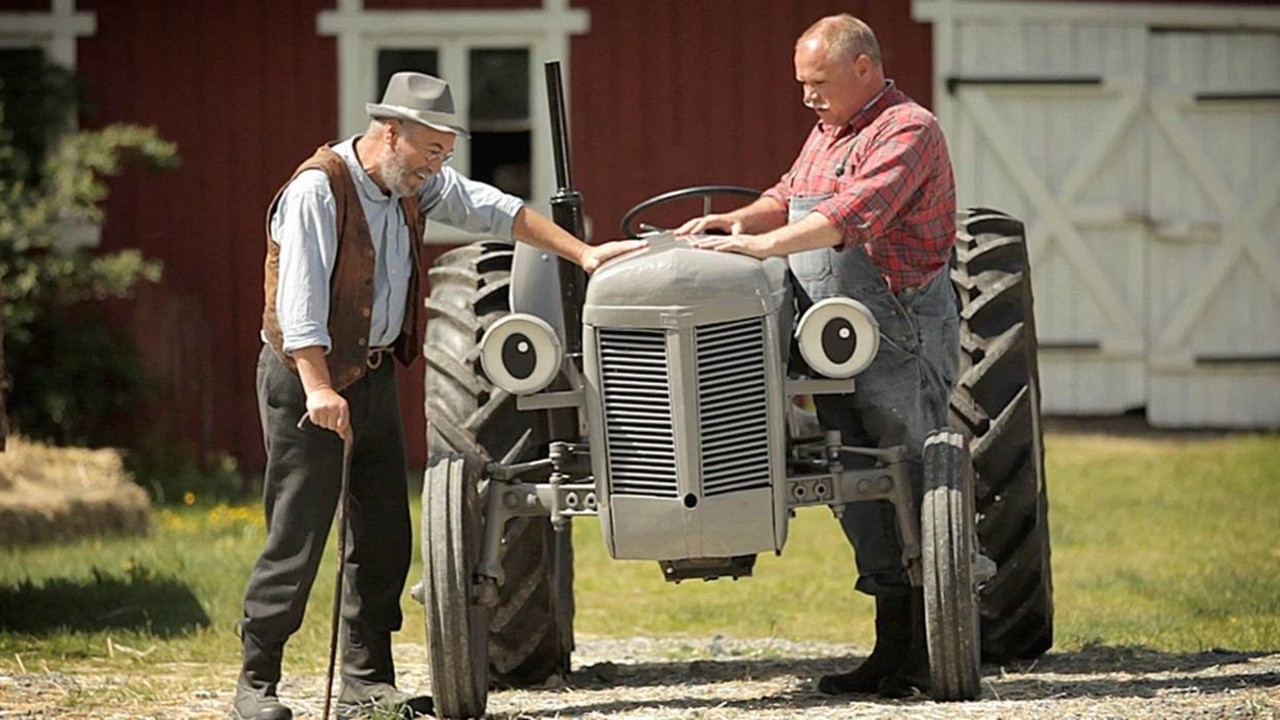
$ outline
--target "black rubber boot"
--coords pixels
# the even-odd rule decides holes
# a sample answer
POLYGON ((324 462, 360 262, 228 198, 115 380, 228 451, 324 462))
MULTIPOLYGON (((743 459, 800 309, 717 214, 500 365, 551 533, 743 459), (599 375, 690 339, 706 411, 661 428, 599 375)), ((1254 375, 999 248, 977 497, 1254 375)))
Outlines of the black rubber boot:
POLYGON ((236 720, 292 720, 292 711, 279 701, 275 690, 279 681, 283 643, 265 643, 246 632, 242 632, 243 664, 237 684, 233 708, 236 720))
POLYGON ((346 631, 343 635, 342 670, 342 686, 336 707, 338 717, 345 720, 376 714, 382 718, 389 711, 401 718, 412 718, 433 714, 433 700, 428 696, 415 696, 395 688, 395 675, 389 632, 373 630, 363 623, 346 623, 346 631))
POLYGON ((907 655, 912 636, 911 627, 911 594, 896 593, 876 595, 876 614, 875 618, 876 640, 872 653, 856 668, 848 672, 824 676, 819 679, 818 690, 828 695, 876 693, 882 681, 898 671, 907 655))
POLYGON ((881 681, 877 691, 881 696, 889 698, 905 698, 920 694, 929 694, 931 687, 931 681, 927 642, 923 595, 922 589, 913 587, 910 603, 910 641, 907 651, 899 668, 881 681))

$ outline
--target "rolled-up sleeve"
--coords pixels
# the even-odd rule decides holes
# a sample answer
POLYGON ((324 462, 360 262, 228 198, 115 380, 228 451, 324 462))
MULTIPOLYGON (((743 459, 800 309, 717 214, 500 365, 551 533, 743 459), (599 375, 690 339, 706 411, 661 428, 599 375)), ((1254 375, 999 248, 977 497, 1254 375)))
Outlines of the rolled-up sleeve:
POLYGON ((419 196, 421 208, 425 208, 428 218, 468 232, 483 233, 506 239, 512 239, 512 229, 516 215, 524 204, 520 198, 506 193, 488 184, 467 178, 446 165, 441 172, 430 176, 419 196))
POLYGON ((335 263, 337 246, 335 201, 326 176, 319 170, 311 170, 298 175, 282 194, 272 218, 272 236, 279 244, 279 279, 276 301, 276 309, 283 336, 283 350, 288 353, 303 347, 322 346, 327 353, 332 345, 328 330, 329 300, 329 282, 335 263))

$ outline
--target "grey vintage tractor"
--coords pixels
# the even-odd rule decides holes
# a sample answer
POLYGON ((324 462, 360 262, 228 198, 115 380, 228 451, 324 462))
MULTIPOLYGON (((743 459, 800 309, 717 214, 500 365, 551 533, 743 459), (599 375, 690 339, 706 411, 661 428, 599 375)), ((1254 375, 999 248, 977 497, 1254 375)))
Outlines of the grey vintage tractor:
MULTIPOLYGON (((609 554, 618 559, 656 561, 669 581, 747 576, 759 552, 782 552, 794 508, 827 504, 838 516, 849 502, 892 501, 910 578, 925 591, 926 627, 935 698, 965 700, 979 695, 979 662, 1036 657, 1052 643, 1052 596, 1030 281, 1021 223, 993 210, 972 210, 962 216, 952 276, 962 309, 962 361, 950 428, 939 428, 924 442, 925 492, 919 508, 907 488, 904 448, 845 448, 838 433, 816 433, 792 411, 796 395, 856 392, 856 375, 874 358, 879 342, 876 321, 859 302, 842 298, 818 302, 797 318, 786 261, 703 251, 668 233, 652 232, 647 248, 609 262, 587 281, 574 267, 527 246, 488 240, 450 251, 431 269, 426 380, 429 457, 422 499, 423 599, 433 694, 441 718, 483 716, 490 687, 529 685, 568 671, 573 641, 572 549, 568 524, 574 516, 597 515, 609 554), (870 468, 842 468, 841 449, 875 459, 870 468)), ((581 203, 570 178, 558 68, 548 65, 559 186, 552 213, 562 226, 581 235, 581 203)), ((626 233, 651 206, 691 195, 753 194, 738 188, 698 187, 654 198, 627 215, 626 233)))

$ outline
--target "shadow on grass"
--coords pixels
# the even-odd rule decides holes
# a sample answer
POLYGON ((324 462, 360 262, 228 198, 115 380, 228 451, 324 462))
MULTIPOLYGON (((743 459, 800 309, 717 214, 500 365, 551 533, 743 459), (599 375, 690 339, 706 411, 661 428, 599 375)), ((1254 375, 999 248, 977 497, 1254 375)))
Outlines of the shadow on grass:
MULTIPOLYGON (((1270 688, 1280 685, 1280 672, 1249 670, 1249 661, 1272 653, 1215 650, 1203 653, 1165 653, 1149 649, 1093 645, 1076 652, 1052 653, 1037 661, 1006 666, 986 665, 982 666, 982 700, 1066 700, 1082 698, 1154 697, 1169 692, 1211 693, 1252 688, 1270 688), (1225 667, 1240 664, 1239 672, 1225 667)), ((925 702, 929 699, 889 700, 870 695, 830 697, 816 691, 816 679, 822 675, 847 670, 860 663, 864 656, 841 658, 811 658, 731 660, 702 660, 624 664, 601 663, 574 671, 568 686, 580 691, 606 690, 619 687, 654 688, 665 686, 691 686, 797 678, 776 694, 726 700, 723 696, 652 700, 603 700, 570 706, 556 705, 557 712, 570 716, 629 712, 653 708, 697 710, 733 708, 745 712, 844 706, 861 703, 870 706, 902 706, 925 702)))
POLYGON ((210 624, 210 619, 190 588, 175 578, 152 575, 146 572, 133 572, 126 578, 111 577, 95 571, 92 578, 72 580, 50 579, 39 586, 27 580, 14 584, 0 585, 0 632, 42 635, 65 631, 89 632, 113 629, 140 630, 162 637, 178 636, 210 624))

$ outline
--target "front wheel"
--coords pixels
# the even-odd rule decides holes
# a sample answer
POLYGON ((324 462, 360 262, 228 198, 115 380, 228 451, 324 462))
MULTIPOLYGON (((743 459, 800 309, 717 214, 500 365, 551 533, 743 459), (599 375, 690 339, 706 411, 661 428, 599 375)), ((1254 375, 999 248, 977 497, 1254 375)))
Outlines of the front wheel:
POLYGON ((937 700, 971 700, 980 694, 979 676, 980 650, 978 599, 974 568, 977 561, 975 517, 972 487, 972 466, 963 434, 950 430, 939 430, 930 434, 924 445, 925 490, 921 512, 921 526, 925 623, 933 698, 937 700))
POLYGON ((485 716, 489 683, 488 649, 491 609, 480 602, 475 570, 479 561, 483 524, 482 504, 478 492, 480 469, 460 455, 446 454, 432 458, 424 479, 422 525, 426 628, 432 689, 437 716, 443 718, 472 718, 485 716))

